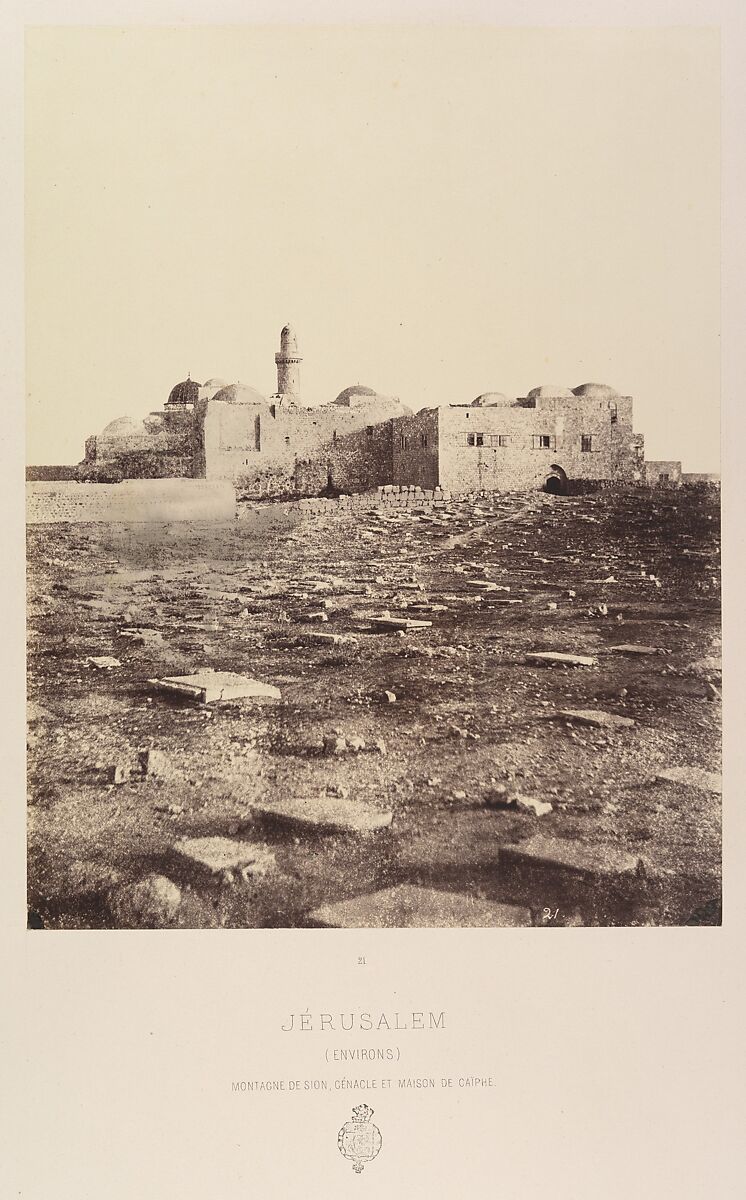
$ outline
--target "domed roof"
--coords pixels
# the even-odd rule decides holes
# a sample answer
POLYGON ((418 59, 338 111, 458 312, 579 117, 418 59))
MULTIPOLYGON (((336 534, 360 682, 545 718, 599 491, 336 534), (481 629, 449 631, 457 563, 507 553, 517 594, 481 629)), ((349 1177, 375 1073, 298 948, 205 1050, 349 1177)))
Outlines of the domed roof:
POLYGON ((488 407, 511 406, 513 401, 503 394, 498 392, 490 392, 479 395, 472 403, 471 407, 488 407))
POLYGON ((142 422, 128 416, 123 416, 110 422, 103 430, 101 436, 105 438, 122 438, 144 430, 144 426, 142 422))
POLYGON ((167 403, 170 405, 177 405, 181 406, 189 404, 193 404, 198 400, 199 386, 198 382, 188 379, 177 384, 170 392, 167 403))
POLYGON ((207 380, 202 386, 206 388, 222 388, 228 386, 228 382, 220 377, 215 377, 207 380))
POLYGON ((254 389, 247 385, 236 383, 224 387, 213 396, 211 400, 234 404, 267 404, 266 398, 254 389))
POLYGON ((375 398, 378 394, 374 389, 357 384, 345 388, 336 398, 333 403, 339 405, 348 406, 356 400, 368 398, 375 398))
POLYGON ((619 394, 612 386, 596 383, 586 383, 571 390, 575 396, 598 400, 613 399, 617 398, 619 394))
POLYGON ((527 399, 533 400, 546 398, 551 399, 553 398, 572 399, 574 393, 569 389, 563 386, 555 385, 543 385, 533 388, 528 392, 527 399))
POLYGON ((287 324, 282 329, 280 337, 281 352, 297 352, 298 346, 296 333, 291 325, 287 324))

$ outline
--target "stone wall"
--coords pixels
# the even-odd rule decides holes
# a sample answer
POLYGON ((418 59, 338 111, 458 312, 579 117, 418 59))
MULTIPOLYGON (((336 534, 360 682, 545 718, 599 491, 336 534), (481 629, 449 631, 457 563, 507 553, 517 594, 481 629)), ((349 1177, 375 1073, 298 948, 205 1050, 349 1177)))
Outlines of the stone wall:
POLYGON ((235 491, 230 482, 177 479, 157 480, 128 480, 122 483, 106 484, 59 482, 34 482, 26 484, 27 522, 31 524, 70 522, 153 522, 231 520, 236 512, 235 491))

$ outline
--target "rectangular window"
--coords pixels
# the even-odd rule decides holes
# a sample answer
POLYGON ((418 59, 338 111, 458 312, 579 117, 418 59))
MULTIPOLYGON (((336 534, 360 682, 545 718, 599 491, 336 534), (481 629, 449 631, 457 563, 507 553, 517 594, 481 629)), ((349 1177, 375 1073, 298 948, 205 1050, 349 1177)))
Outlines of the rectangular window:
POLYGON ((366 429, 367 435, 368 437, 372 437, 374 431, 373 426, 367 426, 366 429))
POLYGON ((617 423, 618 413, 617 404, 615 400, 610 402, 610 407, 611 423, 617 423))
POLYGON ((501 447, 506 447, 509 443, 509 439, 508 435, 496 434, 492 434, 490 437, 490 444, 494 447, 498 446, 501 447))
POLYGON ((581 434, 581 452, 592 452, 592 435, 586 434, 581 434))
POLYGON ((284 440, 285 441, 285 445, 288 446, 290 445, 290 437, 288 436, 286 436, 284 440))
POLYGON ((484 435, 481 433, 477 433, 475 436, 475 443, 478 448, 484 445, 484 435))
POLYGON ((466 434, 466 444, 469 446, 475 446, 475 434, 466 434))
POLYGON ((532 444, 534 449, 539 448, 554 449, 554 436, 542 434, 541 435, 532 435, 532 444))
POLYGON ((669 473, 659 473, 659 482, 667 482, 671 479, 669 473))

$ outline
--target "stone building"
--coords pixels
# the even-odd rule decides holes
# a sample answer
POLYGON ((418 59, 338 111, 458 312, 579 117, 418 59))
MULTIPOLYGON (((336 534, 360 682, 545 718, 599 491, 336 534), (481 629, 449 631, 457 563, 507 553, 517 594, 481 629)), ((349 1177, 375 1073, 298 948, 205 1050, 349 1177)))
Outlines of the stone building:
POLYGON ((309 496, 332 492, 356 492, 391 483, 462 492, 543 488, 563 493, 574 480, 640 482, 645 473, 643 437, 633 430, 632 398, 601 384, 584 384, 572 390, 548 385, 532 389, 526 397, 511 399, 498 392, 485 393, 469 404, 452 404, 413 413, 396 399, 358 384, 344 389, 332 403, 312 408, 301 403, 300 370, 302 360, 293 328, 285 326, 276 355, 277 392, 268 398, 248 385, 212 378, 202 385, 188 378, 173 388, 163 408, 140 421, 125 416, 109 423, 100 435, 87 439, 82 478, 191 478, 231 480, 246 496, 309 496))
POLYGON ((644 440, 633 428, 632 397, 622 396, 609 386, 589 383, 572 390, 546 385, 532 389, 526 397, 513 400, 494 392, 481 395, 469 405, 450 404, 394 420, 394 482, 430 489, 439 486, 452 492, 545 488, 549 491, 564 492, 571 480, 640 482, 644 468, 644 440))
POLYGON ((125 416, 108 424, 101 434, 87 440, 83 474, 128 478, 187 477, 231 480, 248 496, 314 495, 327 491, 360 491, 393 481, 393 418, 410 413, 398 400, 358 384, 345 388, 331 404, 310 408, 300 401, 300 357, 295 331, 288 325, 282 330, 279 351, 275 356, 278 392, 268 398, 247 385, 212 378, 202 385, 189 379, 174 386, 162 411, 152 413, 141 422, 125 416))

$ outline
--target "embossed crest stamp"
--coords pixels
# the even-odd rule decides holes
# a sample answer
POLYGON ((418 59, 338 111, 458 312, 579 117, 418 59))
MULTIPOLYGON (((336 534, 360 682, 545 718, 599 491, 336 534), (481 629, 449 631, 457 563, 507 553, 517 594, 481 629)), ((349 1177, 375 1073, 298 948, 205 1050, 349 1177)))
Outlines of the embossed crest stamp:
POLYGON ((382 1145, 382 1137, 379 1129, 371 1120, 374 1111, 365 1103, 354 1108, 352 1118, 343 1125, 338 1134, 338 1147, 343 1156, 352 1161, 353 1169, 358 1174, 362 1172, 366 1163, 372 1161, 378 1154, 382 1145))

